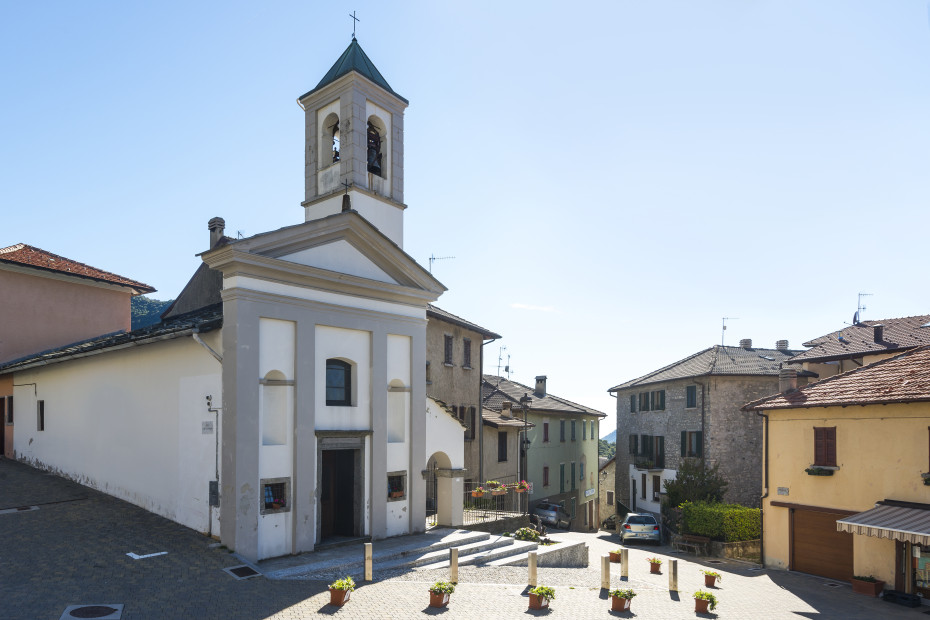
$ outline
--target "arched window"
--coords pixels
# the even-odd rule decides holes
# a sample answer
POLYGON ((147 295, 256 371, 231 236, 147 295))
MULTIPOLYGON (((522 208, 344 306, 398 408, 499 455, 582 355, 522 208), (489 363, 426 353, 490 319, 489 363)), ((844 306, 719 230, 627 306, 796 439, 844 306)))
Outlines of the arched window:
POLYGON ((330 113, 325 118, 320 129, 319 167, 322 169, 340 161, 340 124, 338 115, 334 113, 330 113))
POLYGON ((326 405, 331 406, 351 406, 352 387, 351 382, 352 378, 351 375, 352 365, 345 361, 337 359, 328 359, 326 363, 326 405))
POLYGON ((380 126, 376 117, 371 117, 367 123, 367 170, 371 173, 383 177, 382 154, 382 142, 384 134, 384 128, 380 126))

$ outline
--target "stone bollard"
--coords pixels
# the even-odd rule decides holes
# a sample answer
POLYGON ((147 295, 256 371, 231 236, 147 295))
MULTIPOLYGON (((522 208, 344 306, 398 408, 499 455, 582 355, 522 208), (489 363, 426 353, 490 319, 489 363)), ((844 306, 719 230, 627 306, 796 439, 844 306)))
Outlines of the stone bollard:
POLYGON ((453 583, 458 583, 458 560, 459 550, 456 546, 450 549, 450 581, 453 583))
POLYGON ((628 549, 621 549, 621 578, 628 578, 629 573, 628 549))
POLYGON ((537 587, 537 551, 528 551, 528 585, 531 587, 537 587))
POLYGON ((364 581, 372 581, 373 577, 373 562, 372 543, 364 543, 364 581))
POLYGON ((610 590, 610 560, 609 555, 601 555, 601 589, 610 590))
POLYGON ((669 592, 678 592, 678 566, 677 559, 670 559, 669 564, 669 592))

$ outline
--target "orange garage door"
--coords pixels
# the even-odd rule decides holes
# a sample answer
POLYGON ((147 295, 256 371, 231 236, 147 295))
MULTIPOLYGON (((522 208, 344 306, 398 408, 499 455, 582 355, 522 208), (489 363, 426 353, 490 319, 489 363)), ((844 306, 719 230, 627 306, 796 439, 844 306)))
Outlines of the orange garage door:
POLYGON ((793 509, 792 514, 792 564, 791 569, 802 572, 838 580, 849 580, 853 575, 853 534, 836 531, 836 521, 849 513, 832 513, 798 509, 793 509))

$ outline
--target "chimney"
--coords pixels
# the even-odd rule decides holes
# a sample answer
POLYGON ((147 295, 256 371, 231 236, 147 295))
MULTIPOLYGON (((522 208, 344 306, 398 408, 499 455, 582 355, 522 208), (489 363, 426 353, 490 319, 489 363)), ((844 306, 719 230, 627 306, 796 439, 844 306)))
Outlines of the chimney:
POLYGON ((739 345, 740 347, 746 349, 751 349, 752 347, 752 340, 750 339, 741 339, 739 345))
POLYGON ((536 385, 535 390, 535 395, 538 397, 546 397, 546 385, 547 377, 543 375, 543 376, 535 376, 536 385))
POLYGON ((779 375, 779 392, 784 393, 795 391, 797 390, 797 370, 793 368, 781 368, 779 375))
POLYGON ((508 401, 504 401, 502 404, 502 408, 501 415, 503 417, 508 418, 512 417, 512 402, 508 401))
POLYGON ((776 341, 776 349, 780 351, 787 351, 789 347, 789 343, 788 340, 785 339, 776 341))
POLYGON ((883 343, 883 324, 877 324, 873 326, 873 334, 875 343, 883 343))
POLYGON ((212 250, 224 235, 225 222, 223 218, 219 217, 212 217, 208 223, 208 228, 210 232, 210 247, 212 250))

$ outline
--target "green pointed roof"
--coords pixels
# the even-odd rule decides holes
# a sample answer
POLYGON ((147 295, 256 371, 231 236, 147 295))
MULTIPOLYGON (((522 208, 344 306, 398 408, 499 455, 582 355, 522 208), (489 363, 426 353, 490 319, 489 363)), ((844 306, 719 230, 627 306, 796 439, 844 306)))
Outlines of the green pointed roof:
POLYGON ((373 82, 409 105, 409 101, 394 91, 366 54, 353 36, 352 42, 320 81, 315 88, 300 97, 302 99, 326 86, 352 71, 356 72, 373 82))

